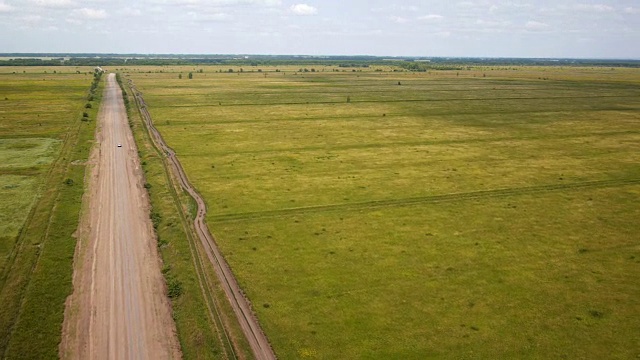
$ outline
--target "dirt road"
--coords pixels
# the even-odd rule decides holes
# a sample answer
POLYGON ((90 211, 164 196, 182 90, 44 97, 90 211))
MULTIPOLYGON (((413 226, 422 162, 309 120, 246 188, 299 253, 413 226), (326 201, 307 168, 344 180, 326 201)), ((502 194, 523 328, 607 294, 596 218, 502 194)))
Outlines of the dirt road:
POLYGON ((190 183, 182 166, 175 153, 166 143, 154 125, 141 93, 129 82, 146 125, 156 146, 166 155, 170 170, 179 183, 180 187, 189 194, 197 202, 197 212, 193 224, 195 231, 200 239, 208 259, 212 264, 246 338, 250 345, 254 356, 258 360, 272 360, 277 359, 271 346, 251 308, 251 304, 243 294, 229 266, 220 251, 205 221, 207 213, 206 205, 203 198, 190 183))
POLYGON ((74 293, 67 302, 60 354, 62 358, 81 359, 177 359, 181 356, 164 283, 161 274, 161 265, 148 212, 149 208, 147 196, 143 186, 137 151, 127 118, 120 90, 113 74, 108 74, 99 117, 100 129, 98 133, 99 146, 95 148, 92 157, 94 164, 91 176, 87 201, 89 205, 78 233, 79 239, 76 255, 74 278, 74 293))

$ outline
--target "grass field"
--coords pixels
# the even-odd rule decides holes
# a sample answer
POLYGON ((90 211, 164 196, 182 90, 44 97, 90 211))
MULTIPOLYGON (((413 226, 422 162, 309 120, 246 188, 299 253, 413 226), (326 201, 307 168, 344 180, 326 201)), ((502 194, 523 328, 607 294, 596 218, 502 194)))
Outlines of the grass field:
POLYGON ((156 125, 179 156, 192 182, 208 201, 210 227, 252 303, 279 358, 355 358, 633 358, 640 354, 640 282, 640 206, 640 70, 616 68, 471 68, 467 70, 417 73, 319 67, 314 73, 292 68, 243 69, 168 67, 122 69, 142 91, 156 125))
POLYGON ((41 359, 57 357, 65 300, 71 291, 72 262, 75 246, 73 235, 76 229, 83 191, 85 162, 93 140, 99 93, 95 93, 93 101, 87 98, 92 80, 91 68, 62 68, 2 67, 0 71, 0 203, 0 327, 0 357, 41 359), (88 114, 87 121, 82 121, 84 111, 88 114), (91 102, 92 108, 84 107, 91 102))
POLYGON ((42 182, 51 164, 58 156, 62 142, 68 131, 71 123, 78 115, 82 115, 79 109, 86 94, 91 77, 86 75, 70 74, 53 74, 52 68, 21 68, 5 67, 0 69, 0 157, 0 183, 2 187, 0 207, 0 271, 3 265, 35 200, 42 190, 42 182))

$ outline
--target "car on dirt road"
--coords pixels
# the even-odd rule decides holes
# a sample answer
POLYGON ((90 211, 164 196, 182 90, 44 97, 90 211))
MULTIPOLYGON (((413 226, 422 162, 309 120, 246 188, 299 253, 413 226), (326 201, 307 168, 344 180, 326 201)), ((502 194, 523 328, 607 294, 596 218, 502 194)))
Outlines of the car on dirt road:
POLYGON ((117 147, 122 147, 122 145, 123 144, 119 143, 118 142, 117 147))

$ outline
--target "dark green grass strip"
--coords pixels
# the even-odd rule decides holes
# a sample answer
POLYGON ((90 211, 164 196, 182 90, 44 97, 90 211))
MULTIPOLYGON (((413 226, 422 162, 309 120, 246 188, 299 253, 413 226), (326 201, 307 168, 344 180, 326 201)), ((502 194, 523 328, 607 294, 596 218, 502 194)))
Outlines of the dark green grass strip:
MULTIPOLYGON (((354 99, 349 103, 398 103, 421 102, 449 102, 496 101, 515 100, 519 101, 534 100, 564 100, 618 98, 638 98, 638 95, 600 95, 598 96, 577 96, 555 97, 512 97, 490 98, 457 98, 435 99, 406 99, 384 100, 358 100, 354 99)), ((281 102, 259 103, 242 103, 208 104, 193 104, 171 105, 154 105, 153 108, 185 108, 208 107, 217 107, 221 106, 225 107, 240 106, 271 106, 294 105, 308 105, 337 104, 346 103, 343 101, 323 101, 313 102, 281 102)))
POLYGON ((557 184, 499 189, 468 192, 397 199, 367 201, 367 202, 324 205, 281 209, 277 210, 221 215, 212 217, 211 220, 215 222, 223 222, 252 219, 259 219, 310 213, 352 210, 363 210, 380 208, 397 207, 436 203, 474 200, 516 196, 562 191, 570 191, 595 188, 613 188, 640 184, 640 179, 612 179, 614 180, 591 181, 563 184, 557 184))
POLYGON ((30 176, 35 176, 40 175, 43 171, 44 170, 38 167, 28 167, 26 168, 16 168, 4 169, 0 169, 0 175, 9 175, 30 176))
MULTIPOLYGON (((346 117, 342 115, 334 116, 317 116, 289 117, 277 119, 255 120, 257 119, 249 118, 242 120, 198 121, 177 121, 162 124, 163 127, 172 126, 180 127, 187 125, 203 126, 218 125, 245 124, 274 124, 286 122, 312 122, 332 120, 338 120, 342 122, 355 121, 359 122, 363 119, 376 119, 380 120, 382 116, 379 114, 361 114, 351 117, 346 117)), ((571 112, 576 113, 576 108, 567 108, 565 109, 544 109, 536 111, 524 110, 486 111, 479 110, 471 111, 444 111, 430 110, 427 118, 435 116, 463 116, 467 115, 478 116, 512 115, 533 114, 546 114, 550 115, 571 112)), ((383 114, 386 121, 394 118, 411 117, 416 117, 416 113, 402 112, 387 112, 383 114)), ((613 107, 611 108, 600 108, 588 111, 616 112, 623 111, 640 111, 640 107, 613 107)), ((521 123, 529 123, 523 120, 521 123)), ((345 103, 336 103, 341 105, 345 103)))
MULTIPOLYGON (((292 153, 297 153, 309 151, 314 151, 329 150, 333 152, 338 151, 357 149, 366 149, 370 148, 379 149, 398 147, 415 146, 425 146, 467 144, 502 142, 512 142, 542 140, 559 140, 576 139, 594 137, 602 137, 628 135, 639 135, 640 131, 629 130, 625 131, 601 132, 578 134, 551 134, 543 136, 529 136, 511 137, 489 138, 453 139, 449 140, 419 141, 379 143, 370 143, 342 145, 311 146, 307 147, 280 149, 242 150, 237 151, 217 152, 210 152, 208 155, 222 156, 240 154, 250 154, 279 153, 284 151, 292 153)), ((181 152, 180 157, 191 156, 201 156, 181 152)))
MULTIPOLYGON (((327 95, 327 93, 348 95, 353 94, 387 94, 394 93, 398 94, 419 92, 424 94, 435 93, 477 93, 479 90, 493 93, 500 92, 524 92, 528 94, 535 92, 549 92, 549 87, 507 87, 495 88, 488 86, 459 89, 449 89, 434 87, 432 83, 429 88, 422 88, 408 81, 405 85, 400 86, 396 85, 377 86, 377 90, 367 90, 373 85, 352 85, 342 84, 325 88, 315 91, 301 91, 293 90, 295 83, 291 83, 291 87, 269 92, 263 91, 242 92, 236 91, 224 92, 225 95, 234 94, 245 96, 257 97, 261 96, 288 95, 291 97, 299 97, 302 95, 327 95)), ((198 97, 213 98, 215 94, 201 93, 181 93, 179 94, 154 94, 153 97, 164 98, 185 98, 198 97)), ((564 87, 553 89, 559 91, 576 92, 580 91, 591 90, 602 92, 602 88, 595 87, 582 87, 578 89, 574 87, 564 87)), ((639 90, 637 89, 622 89, 616 87, 612 89, 619 90, 639 90)), ((376 85, 383 81, 379 80, 376 85)))

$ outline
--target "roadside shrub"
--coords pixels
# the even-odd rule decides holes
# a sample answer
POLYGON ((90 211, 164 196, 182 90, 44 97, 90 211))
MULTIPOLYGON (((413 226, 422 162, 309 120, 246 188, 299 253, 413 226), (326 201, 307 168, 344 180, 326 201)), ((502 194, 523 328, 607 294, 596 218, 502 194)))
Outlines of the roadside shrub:
POLYGON ((73 186, 74 184, 74 180, 70 178, 68 178, 64 180, 64 184, 69 186, 73 186))
POLYGON ((153 225, 153 228, 157 230, 159 226, 162 219, 162 216, 158 213, 154 211, 155 212, 151 212, 150 217, 151 220, 153 225))
POLYGON ((174 278, 169 278, 167 282, 168 290, 168 296, 173 299, 178 298, 182 293, 182 287, 181 282, 174 278))
POLYGON ((92 108, 92 104, 88 103, 85 105, 86 110, 87 109, 91 109, 92 108))

